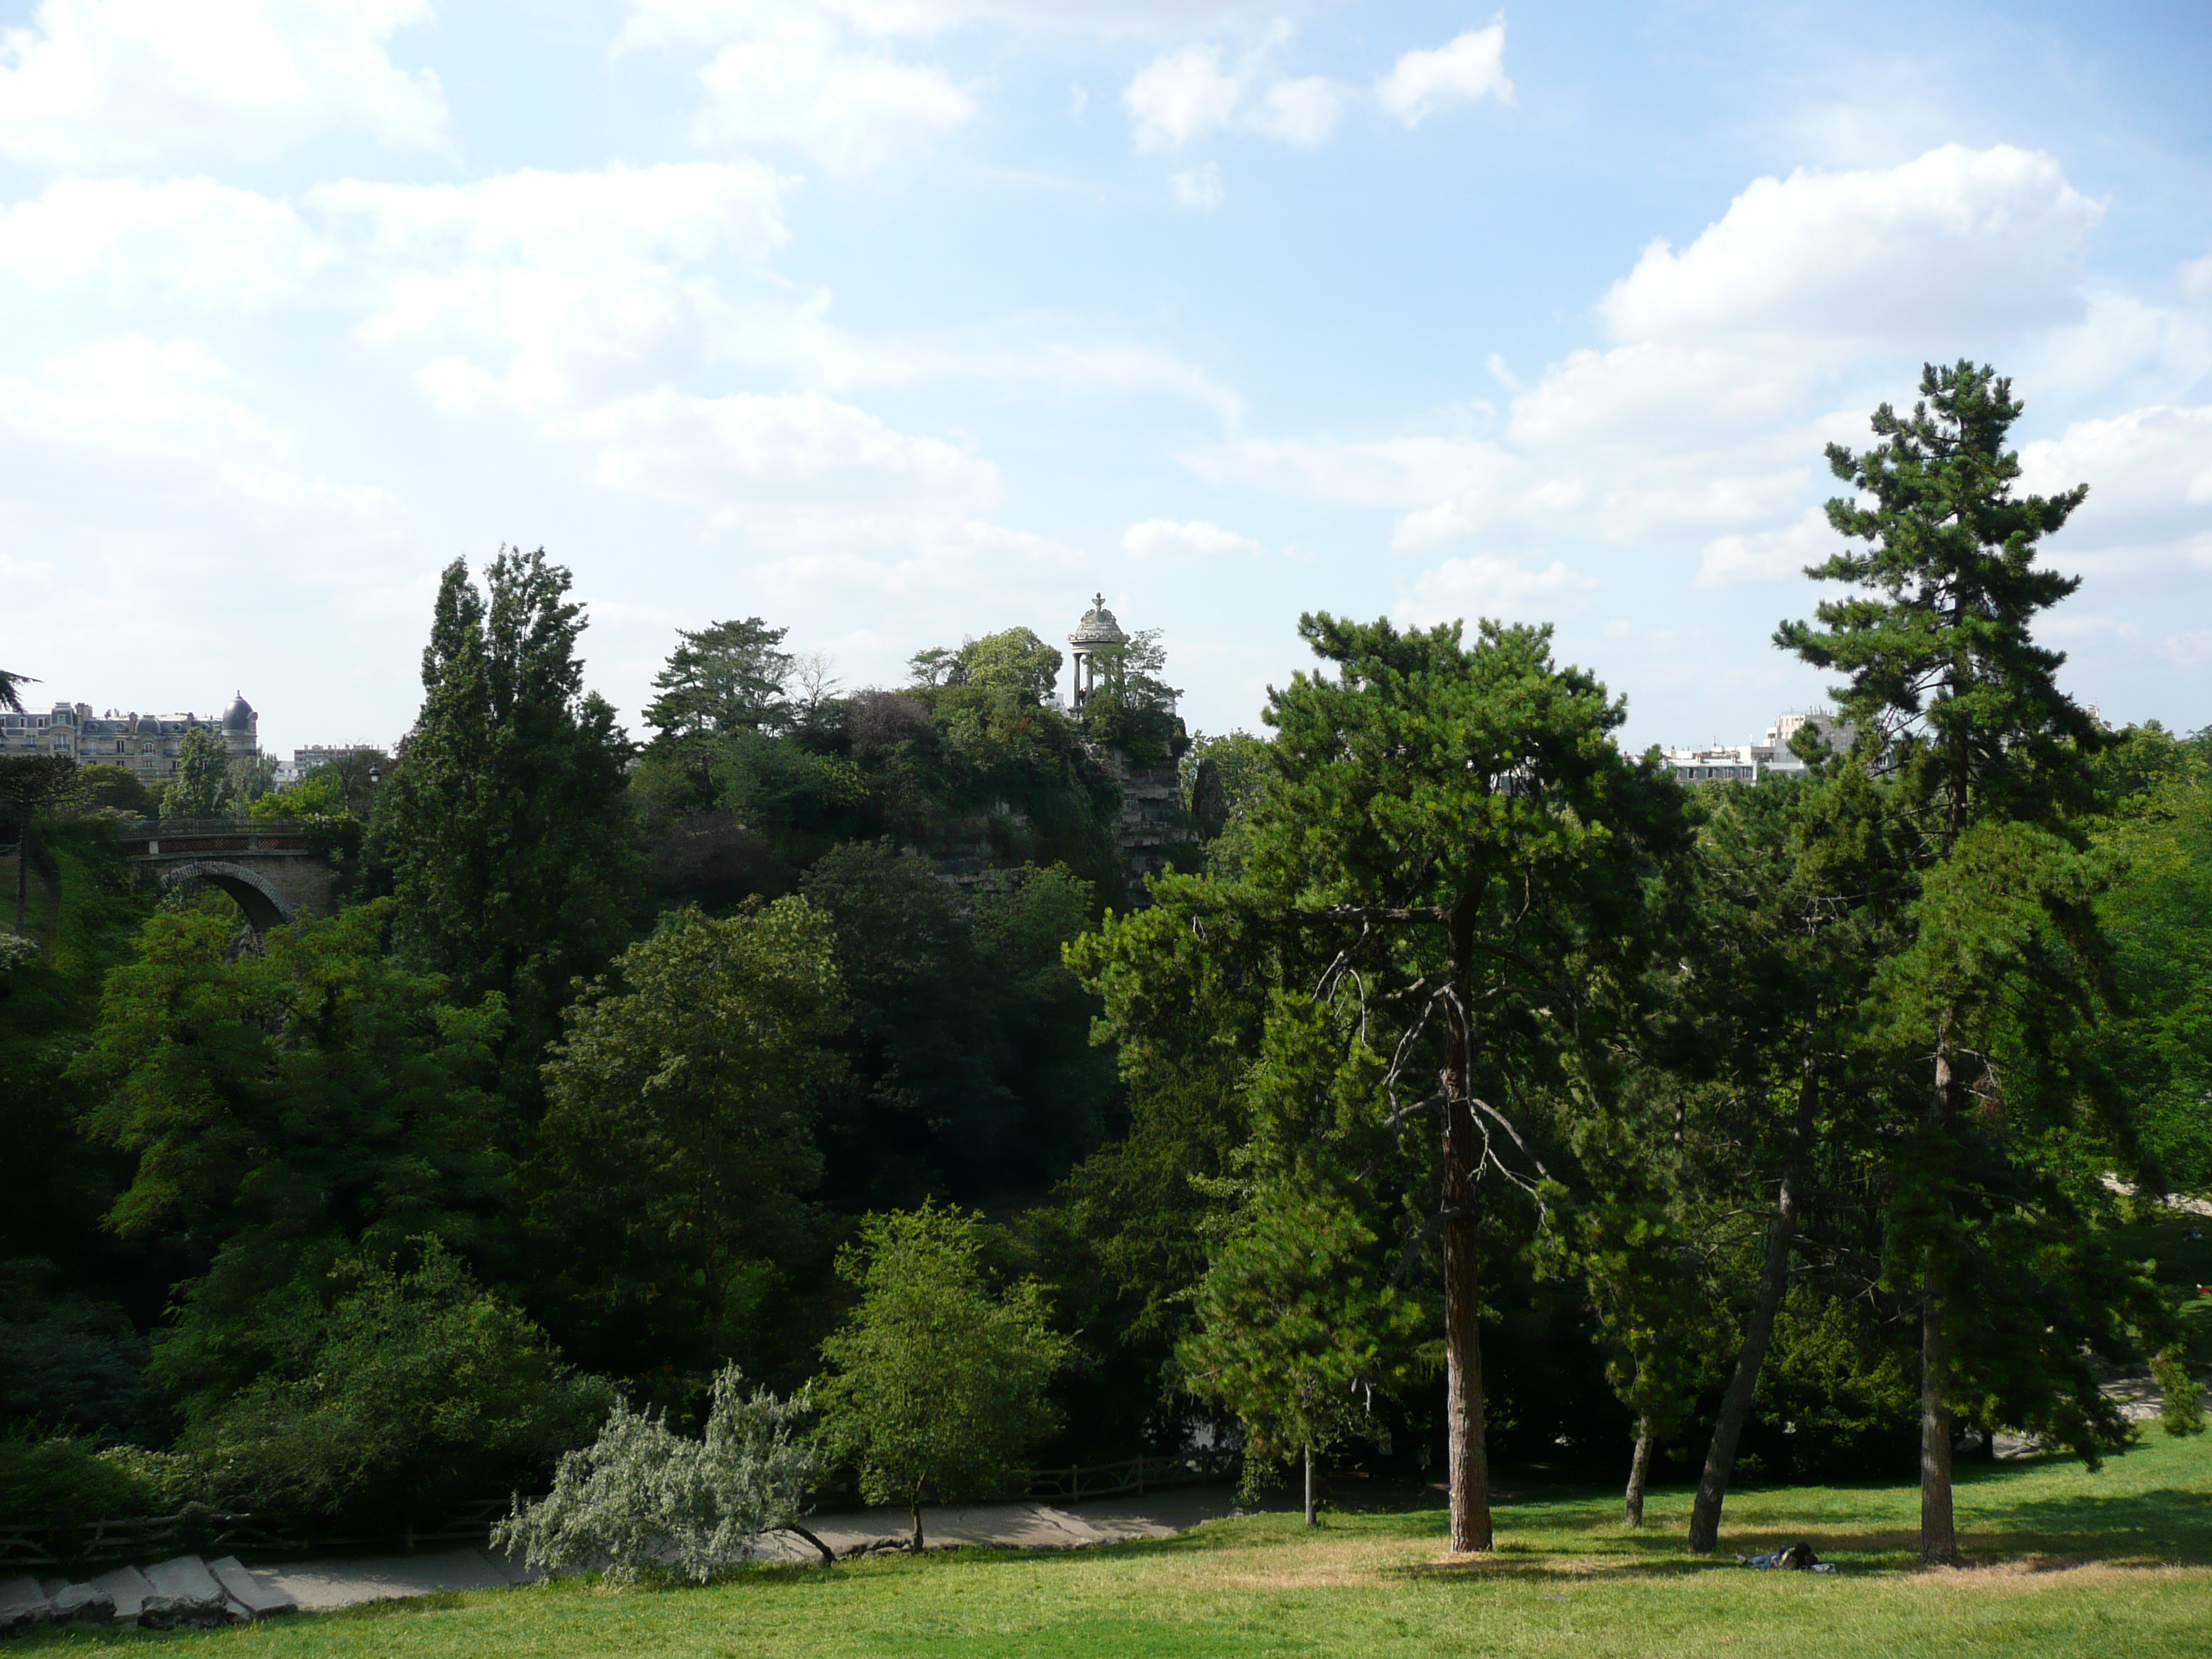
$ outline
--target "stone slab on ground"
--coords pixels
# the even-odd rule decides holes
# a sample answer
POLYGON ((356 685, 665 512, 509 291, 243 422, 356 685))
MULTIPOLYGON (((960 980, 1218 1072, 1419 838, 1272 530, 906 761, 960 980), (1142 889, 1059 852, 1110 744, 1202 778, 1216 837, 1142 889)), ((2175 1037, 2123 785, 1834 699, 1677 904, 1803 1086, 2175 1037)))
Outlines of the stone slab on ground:
POLYGON ((251 1620, 296 1612, 298 1603, 274 1583, 274 1575, 264 1571, 259 1573, 246 1566, 234 1555, 208 1563, 209 1571, 222 1587, 234 1606, 251 1620))
POLYGON ((195 1555, 177 1556, 144 1569, 144 1576, 153 1592, 140 1603, 137 1620, 142 1626, 158 1629, 212 1628, 237 1621, 240 1615, 234 1612, 226 1592, 202 1559, 195 1555))
POLYGON ((112 1596, 88 1583, 56 1580, 41 1582, 41 1588, 49 1600, 53 1622, 100 1624, 110 1621, 116 1616, 112 1596))
POLYGON ((155 1593, 145 1575, 134 1566, 125 1565, 100 1575, 91 1581, 94 1587, 108 1594, 113 1602, 115 1617, 120 1620, 136 1620, 147 1598, 155 1593))
POLYGON ((175 1601, 219 1604, 225 1599, 225 1591, 202 1559, 195 1555, 180 1555, 142 1569, 153 1593, 175 1601))
POLYGON ((50 1621, 52 1615, 51 1603, 38 1581, 26 1575, 0 1579, 0 1636, 20 1635, 50 1621))

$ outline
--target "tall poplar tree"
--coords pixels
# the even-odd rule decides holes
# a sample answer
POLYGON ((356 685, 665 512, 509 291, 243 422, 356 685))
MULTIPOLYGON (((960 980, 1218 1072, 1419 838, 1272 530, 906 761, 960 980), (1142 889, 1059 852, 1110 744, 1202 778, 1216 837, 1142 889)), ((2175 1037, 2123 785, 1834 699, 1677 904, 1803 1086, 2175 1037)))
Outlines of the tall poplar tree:
POLYGON ((596 974, 625 942, 635 879, 625 773, 631 750, 608 703, 582 687, 583 664, 575 649, 586 622, 581 606, 567 599, 571 574, 538 552, 501 551, 487 568, 481 593, 460 559, 444 572, 422 666, 426 700, 377 799, 374 829, 399 902, 398 945, 417 965, 446 974, 464 1002, 495 992, 507 1000, 511 1021, 501 1064, 508 1089, 518 1099, 537 1098, 538 1062, 574 979, 596 974))
MULTIPOLYGON (((1902 950, 1888 966, 1884 989, 1899 1042, 1929 1065, 1917 1123, 1897 1158, 1891 1251, 1917 1290, 1922 1328, 1921 1559, 1957 1562, 1950 1462, 1968 1310, 1981 1347, 2005 1327, 1996 1276, 1976 1267, 2001 1246, 2006 1218, 1984 1211, 2002 1114, 2033 1105, 2033 1079, 2004 1077, 1991 1058, 2007 1025, 2033 1028, 2047 1058, 2053 1034, 2093 1018, 2099 946, 2088 920, 2079 823, 2094 796, 2090 758, 2103 740, 2096 722, 2056 684, 2063 656, 2033 642, 2033 619, 2075 592, 2080 580, 2037 563, 2038 544, 2062 527, 2087 493, 2084 484, 2051 496, 2015 494, 2021 464, 2005 442, 2023 407, 1991 368, 1966 362, 1923 369, 1918 403, 1904 416, 1886 403, 1871 417, 1878 444, 1861 452, 1829 445, 1830 469, 1855 492, 1826 504, 1831 527, 1867 548, 1838 552, 1806 574, 1858 590, 1818 605, 1815 623, 1784 622, 1775 643, 1845 678, 1833 691, 1858 733, 1851 761, 1881 779, 1905 855, 1921 872, 1902 950)), ((1973 1370, 2014 1370, 1987 1352, 1973 1370)))

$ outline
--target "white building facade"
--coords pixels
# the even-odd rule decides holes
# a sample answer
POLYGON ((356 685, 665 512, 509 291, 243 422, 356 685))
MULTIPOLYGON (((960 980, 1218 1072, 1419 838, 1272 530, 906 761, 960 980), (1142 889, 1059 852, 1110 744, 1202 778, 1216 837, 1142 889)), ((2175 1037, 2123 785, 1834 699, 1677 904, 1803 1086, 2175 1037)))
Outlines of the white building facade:
POLYGON ((1856 726, 1839 720, 1831 709, 1817 708, 1784 712, 1768 727, 1762 742, 1736 745, 1717 745, 1701 749, 1667 748, 1661 754, 1678 781, 1685 784, 1755 782, 1768 775, 1802 776, 1809 769, 1790 746, 1796 733, 1808 726, 1832 752, 1847 749, 1856 738, 1856 726))

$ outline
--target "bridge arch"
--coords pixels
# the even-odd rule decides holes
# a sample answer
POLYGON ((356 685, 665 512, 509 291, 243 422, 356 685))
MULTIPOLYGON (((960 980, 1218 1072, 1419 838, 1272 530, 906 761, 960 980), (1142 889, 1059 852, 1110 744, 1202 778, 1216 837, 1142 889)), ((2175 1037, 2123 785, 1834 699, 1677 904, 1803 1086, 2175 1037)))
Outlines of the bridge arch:
POLYGON ((204 880, 221 890, 238 903, 255 933, 265 933, 269 928, 294 921, 293 906, 259 873, 238 863, 215 860, 196 860, 170 866, 163 871, 160 880, 164 889, 195 878, 204 880))

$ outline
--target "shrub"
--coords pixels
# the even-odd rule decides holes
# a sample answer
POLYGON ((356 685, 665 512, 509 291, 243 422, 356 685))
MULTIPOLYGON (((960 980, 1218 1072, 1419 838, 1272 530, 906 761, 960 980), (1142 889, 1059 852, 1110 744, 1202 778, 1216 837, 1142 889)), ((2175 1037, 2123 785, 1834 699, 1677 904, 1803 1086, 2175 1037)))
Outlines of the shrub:
POLYGON ((221 1407, 192 1423, 180 1442, 206 1497, 226 1505, 392 1522, 434 1516, 438 1510, 541 1478, 562 1453, 582 1442, 607 1407, 611 1390, 603 1378, 575 1373, 525 1315, 481 1288, 461 1262, 434 1241, 422 1241, 421 1265, 410 1273, 378 1261, 352 1259, 333 1271, 341 1290, 327 1310, 311 1313, 289 1345, 289 1358, 221 1407))
POLYGON ((533 1504, 518 1501, 512 1515, 493 1531, 494 1547, 521 1551, 530 1566, 553 1572, 599 1563, 615 1583, 633 1583, 649 1566, 665 1565, 701 1582, 763 1533, 789 1528, 805 1512, 805 1493, 822 1476, 817 1454, 799 1427, 810 1409, 804 1399, 780 1400, 764 1389, 744 1395, 742 1372, 732 1364, 716 1376, 704 1440, 696 1442, 670 1431, 664 1417, 617 1402, 593 1445, 562 1455, 550 1494, 533 1504))
POLYGON ((0 1433, 0 1514, 10 1524, 40 1528, 69 1527, 99 1520, 136 1516, 161 1507, 159 1492, 143 1481, 128 1464, 102 1455, 89 1437, 67 1433, 42 1435, 27 1425, 0 1433))

